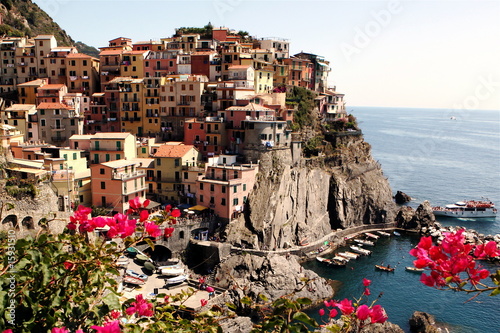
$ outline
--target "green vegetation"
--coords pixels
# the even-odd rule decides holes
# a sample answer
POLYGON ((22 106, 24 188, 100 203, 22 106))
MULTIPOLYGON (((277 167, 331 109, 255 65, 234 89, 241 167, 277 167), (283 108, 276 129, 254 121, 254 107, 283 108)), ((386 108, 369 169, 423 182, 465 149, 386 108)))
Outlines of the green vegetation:
POLYGON ((321 146, 324 139, 322 136, 316 136, 312 138, 306 143, 305 144, 303 148, 303 153, 305 157, 317 156, 321 150, 321 146))
POLYGON ((12 197, 17 198, 15 199, 20 199, 28 197, 34 198, 38 193, 38 189, 34 183, 30 181, 16 178, 11 178, 6 181, 5 188, 6 192, 12 197))
POLYGON ((326 131, 335 132, 340 132, 350 130, 359 130, 356 118, 351 114, 345 118, 341 118, 336 120, 337 121, 325 123, 323 126, 326 131))
POLYGON ((315 117, 312 112, 314 108, 314 102, 315 94, 311 91, 307 89, 302 87, 297 87, 295 86, 287 92, 287 98, 286 103, 288 104, 297 103, 297 110, 294 116, 294 123, 298 124, 300 130, 306 126, 313 126, 315 117))
POLYGON ((199 34, 201 38, 210 38, 212 37, 212 33, 213 27, 211 23, 210 22, 202 28, 194 27, 183 27, 176 29, 176 36, 179 36, 183 34, 199 34))

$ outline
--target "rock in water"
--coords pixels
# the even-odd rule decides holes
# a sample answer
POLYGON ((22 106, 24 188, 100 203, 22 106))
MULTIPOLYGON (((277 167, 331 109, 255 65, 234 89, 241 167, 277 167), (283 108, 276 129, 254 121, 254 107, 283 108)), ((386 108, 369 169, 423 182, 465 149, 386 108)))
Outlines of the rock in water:
POLYGON ((410 327, 411 332, 418 333, 438 333, 442 331, 435 326, 435 321, 433 316, 425 312, 415 311, 409 321, 410 327))
POLYGON ((403 204, 411 201, 411 197, 406 194, 405 193, 401 191, 397 191, 396 195, 394 197, 396 203, 399 204, 403 204))
POLYGON ((326 280, 320 277, 314 272, 303 268, 298 262, 296 257, 292 255, 287 258, 279 255, 269 255, 266 257, 248 254, 243 254, 230 257, 217 269, 215 278, 219 286, 233 291, 233 301, 238 301, 238 298, 247 295, 256 300, 259 294, 265 295, 269 300, 275 300, 282 296, 290 294, 295 292, 296 297, 306 297, 314 301, 319 301, 333 296, 333 290, 326 280), (308 279, 310 282, 306 285, 303 279, 308 279))
POLYGON ((435 221, 435 217, 430 204, 427 200, 420 204, 416 211, 408 207, 402 207, 399 212, 396 218, 397 226, 401 228, 408 229, 420 230, 424 227, 428 227, 434 225, 435 221))

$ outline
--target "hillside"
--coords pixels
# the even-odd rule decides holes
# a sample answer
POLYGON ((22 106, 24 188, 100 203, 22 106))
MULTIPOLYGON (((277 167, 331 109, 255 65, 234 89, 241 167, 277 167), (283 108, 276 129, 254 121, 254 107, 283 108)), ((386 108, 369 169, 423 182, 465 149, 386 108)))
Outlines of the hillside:
POLYGON ((16 36, 20 37, 25 36, 34 37, 40 34, 45 34, 54 35, 57 41, 59 46, 66 46, 73 45, 77 47, 78 51, 93 56, 97 56, 99 51, 95 48, 87 45, 81 42, 76 42, 56 23, 52 19, 52 18, 37 5, 30 0, 0 0, 0 13, 2 20, 0 27, 0 35, 12 36, 16 36))

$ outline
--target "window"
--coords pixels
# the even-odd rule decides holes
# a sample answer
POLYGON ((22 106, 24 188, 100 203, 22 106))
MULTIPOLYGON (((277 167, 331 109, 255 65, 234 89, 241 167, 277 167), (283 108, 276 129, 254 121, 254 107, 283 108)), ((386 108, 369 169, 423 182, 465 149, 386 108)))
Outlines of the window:
POLYGON ((245 185, 247 184, 243 184, 243 191, 246 191, 247 186, 245 185))
POLYGON ((63 154, 63 157, 65 161, 69 160, 67 158, 67 154, 63 154))
POLYGON ((236 171, 234 171, 234 179, 237 179, 238 177, 238 172, 236 171))
POLYGON ((105 169, 104 168, 100 168, 100 174, 105 174, 105 169))
POLYGON ((106 160, 106 162, 110 161, 110 154, 106 154, 105 156, 106 160))
POLYGON ((73 153, 73 160, 76 160, 77 158, 77 153, 73 153))
POLYGON ((233 186, 233 193, 237 193, 237 186, 233 186))
POLYGON ((116 154, 115 158, 116 156, 116 160, 120 160, 121 159, 121 155, 120 154, 116 154))
POLYGON ((210 197, 210 204, 214 204, 215 202, 215 198, 214 197, 210 197))
POLYGON ((142 148, 142 153, 145 154, 146 154, 146 150, 147 151, 145 147, 142 148))
POLYGON ((202 183, 200 183, 200 190, 203 190, 204 188, 204 184, 202 183))
POLYGON ((87 66, 87 60, 83 60, 83 66, 87 66))
POLYGON ((225 206, 226 204, 226 199, 225 198, 221 198, 221 205, 225 206))
POLYGON ((210 186, 210 190, 212 193, 215 189, 215 188, 214 184, 211 184, 210 186))
POLYGON ((70 126, 75 126, 75 120, 74 119, 70 119, 70 126))
POLYGON ((41 119, 40 124, 40 125, 44 127, 45 125, 46 127, 46 120, 45 119, 41 119))
POLYGON ((199 201, 202 202, 203 202, 203 195, 200 195, 199 197, 199 201))
POLYGON ((226 193, 226 186, 222 186, 221 188, 221 192, 224 193, 226 193))
POLYGON ((176 167, 180 166, 180 159, 175 159, 175 167, 176 167))
POLYGON ((106 183, 105 182, 101 182, 101 189, 106 189, 106 183))
POLYGON ((161 166, 161 159, 157 158, 156 163, 157 161, 157 166, 161 166))
POLYGON ((43 109, 40 110, 40 115, 45 115, 45 110, 43 109))
POLYGON ((234 198, 233 201, 233 206, 239 205, 238 204, 238 198, 234 198))
POLYGON ((184 172, 184 179, 188 179, 188 172, 184 172))

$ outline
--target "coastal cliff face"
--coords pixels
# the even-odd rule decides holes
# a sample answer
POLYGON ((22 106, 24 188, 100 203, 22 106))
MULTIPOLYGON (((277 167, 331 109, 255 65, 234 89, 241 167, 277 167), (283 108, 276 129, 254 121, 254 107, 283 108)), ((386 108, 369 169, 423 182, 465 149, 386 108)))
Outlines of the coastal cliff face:
POLYGON ((271 250, 302 245, 319 239, 338 228, 342 229, 365 224, 393 222, 397 209, 392 199, 392 191, 387 180, 383 175, 380 165, 370 155, 371 146, 364 141, 361 135, 354 135, 335 139, 334 148, 320 156, 307 159, 303 158, 294 163, 291 150, 271 150, 260 153, 259 173, 256 184, 248 200, 244 215, 228 226, 227 233, 228 241, 237 246, 271 250))

